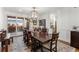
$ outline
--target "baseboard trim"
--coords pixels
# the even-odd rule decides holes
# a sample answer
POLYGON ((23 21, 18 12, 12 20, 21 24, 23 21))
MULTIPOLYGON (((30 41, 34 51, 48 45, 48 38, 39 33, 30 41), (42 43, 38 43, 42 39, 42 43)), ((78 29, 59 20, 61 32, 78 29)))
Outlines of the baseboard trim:
POLYGON ((67 45, 70 45, 70 43, 59 39, 58 41, 59 41, 67 45))

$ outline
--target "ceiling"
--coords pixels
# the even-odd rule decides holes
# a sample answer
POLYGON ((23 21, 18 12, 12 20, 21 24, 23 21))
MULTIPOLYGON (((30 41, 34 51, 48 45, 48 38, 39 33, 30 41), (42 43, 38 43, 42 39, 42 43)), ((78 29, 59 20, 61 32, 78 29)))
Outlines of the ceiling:
MULTIPOLYGON (((19 13, 26 14, 30 14, 32 11, 33 10, 32 7, 4 7, 4 10, 7 11, 19 13)), ((57 11, 59 8, 57 7, 36 7, 36 11, 40 14, 52 13, 57 11)))

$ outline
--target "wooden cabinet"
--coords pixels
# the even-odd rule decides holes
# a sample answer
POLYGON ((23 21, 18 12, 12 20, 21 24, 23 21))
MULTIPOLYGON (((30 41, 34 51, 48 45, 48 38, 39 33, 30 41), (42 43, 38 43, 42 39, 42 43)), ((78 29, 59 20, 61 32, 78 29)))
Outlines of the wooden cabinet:
POLYGON ((79 49, 79 31, 71 31, 71 46, 79 49))

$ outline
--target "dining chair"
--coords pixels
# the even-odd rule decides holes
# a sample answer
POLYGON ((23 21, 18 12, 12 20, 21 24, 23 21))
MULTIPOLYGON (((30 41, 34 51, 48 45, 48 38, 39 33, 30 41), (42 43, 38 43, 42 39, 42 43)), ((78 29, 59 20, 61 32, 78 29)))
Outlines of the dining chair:
POLYGON ((27 38, 27 30, 25 28, 23 31, 23 40, 25 44, 27 41, 26 42, 27 38))
POLYGON ((8 52, 8 50, 10 43, 10 38, 2 40, 2 43, 1 52, 8 52))
POLYGON ((6 31, 0 31, 3 33, 0 34, 1 36, 1 38, 5 38, 6 36, 6 31))
POLYGON ((6 38, 6 31, 1 31, 2 33, 0 35, 1 47, 3 47, 4 43, 4 41, 3 43, 5 36, 6 38))
POLYGON ((52 39, 42 45, 42 48, 44 48, 50 51, 50 52, 55 51, 53 52, 57 52, 57 42, 59 35, 59 33, 56 33, 52 34, 52 39))
POLYGON ((0 35, 1 47, 1 52, 2 52, 6 49, 4 48, 5 46, 5 39, 4 41, 5 36, 5 32, 3 30, 2 33, 0 35))
POLYGON ((28 30, 27 35, 26 45, 29 46, 31 45, 31 37, 32 35, 30 30, 29 32, 28 30))
POLYGON ((32 36, 31 39, 32 42, 31 47, 31 51, 34 52, 35 52, 39 49, 41 49, 41 45, 39 41, 37 40, 35 40, 37 39, 32 36))
POLYGON ((1 47, 1 52, 8 52, 8 45, 10 45, 10 39, 12 38, 6 38, 6 31, 2 31, 2 33, 0 35, 1 47))

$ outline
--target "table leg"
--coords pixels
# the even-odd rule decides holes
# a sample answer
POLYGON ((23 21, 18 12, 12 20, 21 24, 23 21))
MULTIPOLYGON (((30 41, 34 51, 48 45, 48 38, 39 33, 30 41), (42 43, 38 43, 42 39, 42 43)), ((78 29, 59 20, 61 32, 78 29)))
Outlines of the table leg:
POLYGON ((40 44, 41 48, 40 46, 41 49, 41 52, 43 52, 43 47, 41 42, 40 44))

